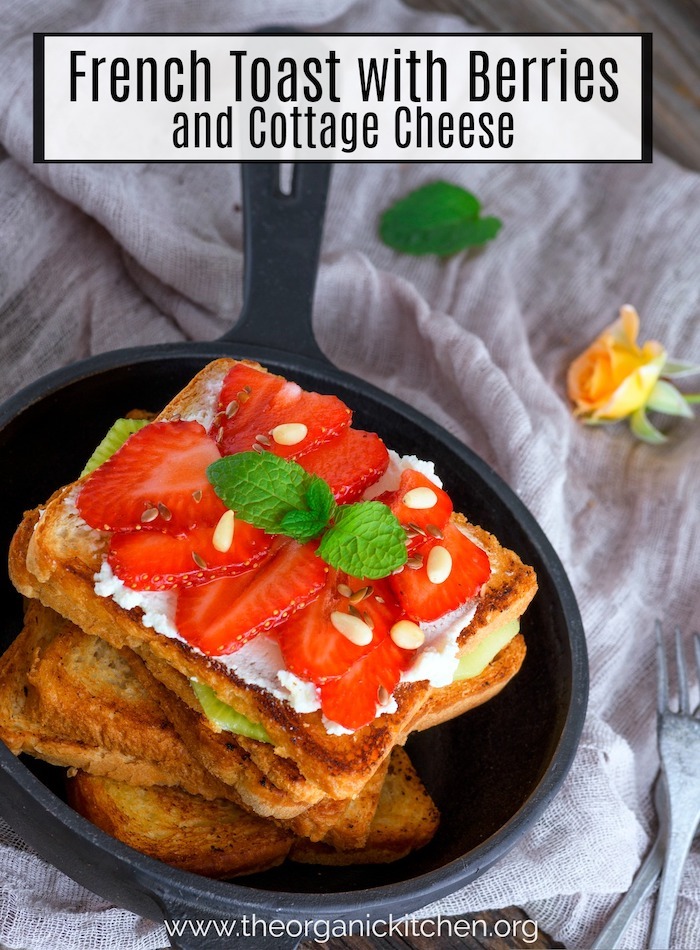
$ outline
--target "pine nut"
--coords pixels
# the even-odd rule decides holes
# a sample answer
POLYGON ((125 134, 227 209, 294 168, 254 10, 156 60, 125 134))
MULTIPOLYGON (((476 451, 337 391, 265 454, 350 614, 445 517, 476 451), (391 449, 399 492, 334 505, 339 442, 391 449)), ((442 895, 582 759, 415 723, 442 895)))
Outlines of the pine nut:
POLYGON ((391 627, 390 634, 391 638, 395 644, 401 648, 411 650, 419 648, 424 643, 425 635, 419 626, 413 622, 408 620, 400 620, 391 627))
POLYGON ((383 707, 388 705, 391 697, 387 689, 381 684, 378 689, 378 695, 377 700, 379 705, 383 707))
POLYGON ((298 444, 308 435, 308 429, 306 425, 302 423, 285 423, 277 426, 272 429, 270 434, 275 442, 280 445, 291 446, 298 444))
POLYGON ((222 514, 214 531, 212 542, 214 548, 221 553, 227 553, 230 549, 232 545, 234 536, 235 521, 234 511, 228 510, 222 514))
POLYGON ((452 568, 452 558, 450 552, 444 547, 440 545, 436 545, 429 551, 427 562, 427 575, 429 580, 434 584, 442 584, 450 575, 452 568))
POLYGON ((340 595, 344 597, 349 598, 353 595, 353 591, 350 586, 342 583, 337 584, 337 590, 340 595))
POLYGON ((359 618, 340 611, 333 611, 330 616, 331 622, 335 629, 349 640, 349 641, 358 646, 365 646, 371 644, 373 637, 373 631, 359 618))
POLYGON ((411 509, 428 509, 433 507, 437 504, 438 498, 436 493, 431 489, 423 486, 409 490, 402 499, 404 505, 411 509))

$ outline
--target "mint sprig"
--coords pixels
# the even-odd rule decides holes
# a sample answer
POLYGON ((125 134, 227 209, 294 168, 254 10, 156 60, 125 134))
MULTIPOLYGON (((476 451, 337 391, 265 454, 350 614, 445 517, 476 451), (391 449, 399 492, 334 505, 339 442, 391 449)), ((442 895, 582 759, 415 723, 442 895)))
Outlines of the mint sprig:
POLYGON ((336 506, 333 494, 327 483, 322 478, 311 476, 311 482, 305 493, 303 501, 307 508, 289 510, 282 518, 280 524, 280 533, 293 538, 301 543, 306 543, 319 535, 327 525, 336 506))
POLYGON ((355 577, 373 579, 384 577, 407 561, 405 532, 388 506, 376 501, 362 502, 338 506, 329 485, 321 478, 307 473, 298 463, 267 453, 245 452, 221 458, 208 467, 207 476, 217 495, 243 520, 271 534, 281 534, 304 543, 322 535, 317 552, 328 564, 355 577))
POLYGON ((478 246, 495 237, 501 226, 501 221, 494 217, 480 217, 481 205, 475 196, 459 186, 443 181, 437 181, 421 187, 399 200, 381 215, 379 233, 383 242, 396 250, 413 255, 428 255, 449 256, 469 247, 478 246))
POLYGON ((318 554, 329 564, 354 576, 371 579, 382 578, 407 560, 406 545, 406 534, 389 507, 377 501, 368 501, 340 506, 337 511, 333 526, 326 531, 319 545, 318 554))

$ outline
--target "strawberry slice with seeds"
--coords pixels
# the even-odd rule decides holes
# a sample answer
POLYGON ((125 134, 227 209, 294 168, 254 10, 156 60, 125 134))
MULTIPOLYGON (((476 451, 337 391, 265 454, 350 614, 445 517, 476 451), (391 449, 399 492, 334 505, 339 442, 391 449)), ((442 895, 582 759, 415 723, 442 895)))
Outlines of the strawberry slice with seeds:
POLYGON ((325 682, 319 688, 322 711, 328 719, 348 729, 358 729, 375 719, 380 695, 385 690, 384 699, 392 694, 399 681, 401 672, 409 666, 416 652, 397 647, 388 634, 353 664, 343 675, 325 682))
POLYGON ((322 593, 311 605, 296 613, 275 631, 288 670, 300 677, 318 684, 330 677, 342 676, 356 662, 387 636, 392 625, 399 618, 400 610, 387 581, 375 582, 371 587, 366 583, 331 570, 322 593), (373 635, 372 642, 364 646, 355 644, 334 625, 331 618, 336 613, 353 616, 370 627, 373 635))
POLYGON ((318 596, 326 581, 327 567, 316 555, 313 545, 301 545, 294 541, 276 541, 269 556, 258 568, 236 577, 223 577, 202 585, 180 590, 178 594, 175 622, 178 629, 185 639, 208 655, 215 656, 234 652, 259 633, 281 624, 296 611, 303 609, 318 596))
POLYGON ((231 368, 224 381, 219 402, 219 413, 213 424, 211 432, 225 455, 251 450, 268 451, 285 458, 298 458, 334 436, 351 423, 351 411, 338 397, 305 391, 295 383, 247 364, 238 363, 231 368))
POLYGON ((111 540, 108 560, 114 573, 133 590, 166 590, 189 587, 209 582, 217 577, 237 575, 249 571, 267 555, 273 539, 261 530, 236 518, 232 545, 225 553, 214 547, 213 540, 215 526, 199 525, 184 536, 176 536, 160 531, 132 531, 115 534, 111 540))
POLYGON ((385 493, 378 499, 389 506, 399 522, 407 529, 408 537, 407 546, 410 555, 418 549, 425 550, 440 539, 441 534, 453 511, 453 504, 448 495, 425 475, 417 470, 405 469, 401 474, 399 486, 395 491, 385 493), (426 507, 416 507, 424 504, 430 499, 430 492, 435 499, 435 503, 426 507))
POLYGON ((84 480, 76 502, 79 512, 88 525, 98 530, 115 531, 139 529, 164 530, 172 534, 182 534, 198 523, 215 524, 226 509, 206 478, 207 466, 221 457, 216 446, 199 422, 178 420, 169 422, 154 422, 133 434, 116 453, 84 480))
POLYGON ((416 621, 430 622, 459 607, 478 595, 483 584, 488 580, 491 570, 487 554, 475 544, 452 522, 448 522, 443 529, 443 539, 437 543, 449 552, 452 566, 448 576, 438 584, 429 579, 430 554, 437 546, 433 538, 417 547, 413 556, 422 563, 416 570, 407 565, 401 572, 392 576, 390 582, 400 605, 408 617, 416 621))
POLYGON ((360 498, 367 487, 377 481, 385 472, 389 462, 388 450, 377 434, 348 427, 331 439, 319 446, 299 460, 299 464, 309 473, 320 476, 328 483, 338 503, 347 503, 355 501, 360 498))

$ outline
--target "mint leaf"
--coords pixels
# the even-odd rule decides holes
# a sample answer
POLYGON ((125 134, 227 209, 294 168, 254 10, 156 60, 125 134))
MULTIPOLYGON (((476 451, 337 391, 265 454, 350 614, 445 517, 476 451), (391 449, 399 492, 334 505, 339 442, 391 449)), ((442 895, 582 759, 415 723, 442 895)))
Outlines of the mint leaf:
POLYGON ((217 495, 245 521, 271 534, 283 534, 305 544, 325 531, 317 552, 327 563, 356 577, 374 579, 385 576, 407 560, 405 532, 388 506, 376 501, 337 506, 331 488, 322 478, 309 474, 298 463, 267 453, 244 452, 219 459, 208 467, 207 476, 217 495))
POLYGON ((319 519, 323 521, 323 525, 327 524, 336 508, 335 498, 329 485, 320 477, 316 476, 312 482, 306 494, 305 500, 309 511, 319 519))
POLYGON ((442 181, 437 181, 421 187, 398 201, 381 215, 379 232, 382 241, 396 250, 413 255, 435 254, 441 256, 448 256, 469 247, 480 245, 495 237, 501 226, 501 221, 494 217, 479 217, 481 206, 475 196, 461 187, 442 181))
POLYGON ((319 535, 328 523, 332 513, 335 509, 335 501, 332 491, 326 482, 319 477, 313 477, 304 499, 306 506, 306 510, 290 510, 283 517, 280 524, 280 532, 292 538, 303 544, 319 535))
POLYGON ((376 500, 340 506, 337 510, 334 525, 325 532, 317 551, 318 555, 330 565, 359 578, 377 579, 385 576, 406 562, 407 556, 404 531, 395 516, 387 506, 376 500))
POLYGON ((294 510, 306 511, 306 496, 315 477, 307 473, 296 463, 268 453, 245 452, 221 458, 208 467, 207 476, 216 493, 227 506, 232 509, 244 520, 269 533, 281 533, 281 521, 287 513, 294 510))

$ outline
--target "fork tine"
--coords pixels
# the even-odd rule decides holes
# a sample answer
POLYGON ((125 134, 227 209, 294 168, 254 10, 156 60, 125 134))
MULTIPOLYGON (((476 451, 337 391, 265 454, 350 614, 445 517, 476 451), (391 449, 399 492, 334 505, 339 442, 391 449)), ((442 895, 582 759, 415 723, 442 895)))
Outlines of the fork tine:
POLYGON ((666 658, 663 643, 661 622, 657 619, 655 623, 655 629, 657 645, 657 707, 659 714, 665 713, 668 705, 668 698, 667 671, 666 658))
POLYGON ((681 633, 679 627, 676 627, 674 631, 675 639, 675 651, 678 681, 679 711, 682 715, 690 715, 690 704, 687 674, 681 633))

